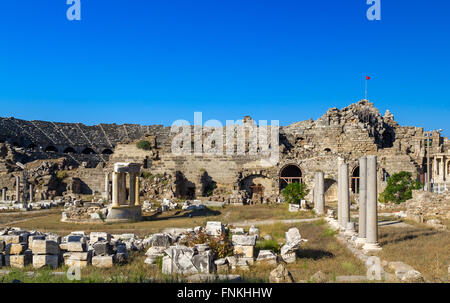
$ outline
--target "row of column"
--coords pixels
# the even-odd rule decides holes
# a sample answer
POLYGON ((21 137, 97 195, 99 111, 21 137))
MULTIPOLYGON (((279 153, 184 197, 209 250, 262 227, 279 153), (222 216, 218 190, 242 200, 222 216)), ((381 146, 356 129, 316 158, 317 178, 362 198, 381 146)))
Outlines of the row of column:
MULTIPOLYGON (((377 189, 377 156, 368 156, 360 158, 359 162, 360 176, 359 205, 359 226, 357 242, 364 245, 363 250, 379 250, 378 237, 377 210, 377 202, 378 198, 377 189)), ((351 232, 354 230, 354 223, 351 222, 350 213, 349 172, 348 164, 340 157, 338 163, 338 222, 341 229, 351 232)))
MULTIPOLYGON (((33 184, 28 184, 28 183, 24 178, 23 182, 22 191, 22 197, 21 194, 21 180, 20 176, 16 176, 15 198, 17 202, 23 201, 24 207, 25 209, 27 206, 27 186, 29 192, 28 196, 29 200, 30 203, 34 202, 34 188, 33 184)), ((7 189, 3 187, 1 197, 2 201, 7 201, 7 189)))
POLYGON ((324 193, 325 189, 324 182, 324 173, 322 172, 316 172, 315 176, 314 197, 314 209, 316 213, 317 214, 322 215, 320 214, 324 214, 325 204, 325 200, 324 193))
MULTIPOLYGON (((122 205, 127 205, 126 188, 126 179, 127 173, 113 172, 112 175, 112 207, 118 207, 122 205)), ((139 189, 140 191, 139 174, 137 173, 132 172, 128 173, 129 181, 129 206, 139 206, 139 189)), ((109 185, 106 193, 109 195, 109 185)))

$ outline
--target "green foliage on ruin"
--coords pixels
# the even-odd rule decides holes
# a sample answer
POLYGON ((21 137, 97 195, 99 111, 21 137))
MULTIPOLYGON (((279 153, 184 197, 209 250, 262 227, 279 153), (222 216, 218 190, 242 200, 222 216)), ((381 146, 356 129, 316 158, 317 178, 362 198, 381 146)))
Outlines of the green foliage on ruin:
POLYGON ((155 176, 151 174, 152 173, 146 171, 142 171, 141 173, 141 177, 144 179, 153 179, 155 176))
POLYGON ((141 140, 136 143, 136 147, 139 149, 146 150, 151 150, 151 143, 149 141, 145 140, 141 140))
POLYGON ((211 197, 213 195, 214 191, 217 187, 216 183, 214 182, 210 182, 212 183, 208 183, 206 187, 205 186, 204 195, 207 197, 211 197))
POLYGON ((186 240, 184 244, 191 247, 197 244, 208 244, 215 257, 219 259, 234 255, 233 254, 233 247, 230 236, 228 232, 223 233, 219 236, 213 236, 207 235, 203 230, 196 235, 189 235, 186 240))
POLYGON ((387 186, 385 190, 380 194, 379 199, 380 203, 392 203, 399 204, 408 200, 412 198, 412 190, 422 188, 422 184, 418 181, 412 179, 412 174, 409 172, 402 171, 394 174, 387 179, 387 186))
POLYGON ((68 176, 67 171, 63 170, 59 170, 61 171, 57 171, 56 176, 59 180, 63 180, 64 179, 68 176))
POLYGON ((290 203, 294 204, 295 203, 300 203, 309 192, 306 185, 307 184, 294 182, 287 185, 281 192, 284 198, 286 203, 290 203))

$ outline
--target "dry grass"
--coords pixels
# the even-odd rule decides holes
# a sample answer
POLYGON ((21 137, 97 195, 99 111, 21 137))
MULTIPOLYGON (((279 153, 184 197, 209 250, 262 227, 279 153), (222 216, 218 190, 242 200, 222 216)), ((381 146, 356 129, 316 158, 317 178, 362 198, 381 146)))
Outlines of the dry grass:
POLYGON ((379 255, 383 260, 392 261, 401 261, 411 266, 423 274, 426 280, 433 282, 446 282, 448 278, 448 267, 450 263, 450 239, 449 232, 436 230, 427 226, 411 222, 407 222, 414 226, 408 228, 384 227, 380 228, 379 235, 380 233, 379 241, 383 248, 379 255))
POLYGON ((60 222, 61 216, 61 210, 53 210, 37 214, 27 213, 17 215, 5 216, 0 217, 0 224, 4 226, 8 226, 8 222, 26 219, 28 220, 12 224, 14 226, 30 230, 37 230, 45 232, 53 232, 62 235, 67 234, 75 230, 83 230, 87 232, 94 231, 106 231, 112 233, 133 233, 142 236, 157 232, 165 228, 175 227, 180 228, 194 227, 200 225, 204 226, 207 221, 221 221, 225 223, 229 223, 252 219, 262 220, 269 219, 282 219, 305 218, 313 217, 312 212, 304 212, 292 213, 288 212, 287 205, 252 205, 250 206, 216 208, 211 208, 201 211, 170 211, 159 214, 150 213, 144 215, 144 220, 140 222, 126 223, 115 223, 81 224, 60 222))

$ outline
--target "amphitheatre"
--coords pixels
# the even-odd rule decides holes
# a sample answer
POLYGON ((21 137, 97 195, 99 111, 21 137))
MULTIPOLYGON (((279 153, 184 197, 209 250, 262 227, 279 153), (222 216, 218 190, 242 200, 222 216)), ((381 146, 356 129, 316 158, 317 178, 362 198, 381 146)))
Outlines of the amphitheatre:
MULTIPOLYGON (((29 121, 0 117, 0 282, 15 279, 26 281, 70 281, 69 272, 81 267, 81 281, 100 282, 194 282, 219 280, 237 282, 449 282, 450 266, 450 142, 437 131, 428 132, 420 127, 399 125, 388 110, 382 115, 374 104, 364 99, 341 109, 331 108, 316 120, 307 120, 279 127, 277 164, 264 162, 260 155, 250 153, 247 142, 233 141, 235 146, 243 142, 246 154, 175 155, 172 151, 173 131, 164 125, 110 124, 86 125, 79 123, 29 121), (401 172, 406 173, 421 185, 413 190, 411 198, 399 204, 380 201, 390 177, 401 172), (294 184, 304 184, 305 194, 298 203, 287 203, 284 189, 294 184)), ((254 125, 252 118, 246 115, 242 124, 254 125)))

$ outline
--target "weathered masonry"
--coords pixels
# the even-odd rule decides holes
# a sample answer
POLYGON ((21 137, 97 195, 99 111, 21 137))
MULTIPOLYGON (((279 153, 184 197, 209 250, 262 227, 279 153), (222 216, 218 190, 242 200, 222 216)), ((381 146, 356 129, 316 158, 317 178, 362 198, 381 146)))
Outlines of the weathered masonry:
MULTIPOLYGON (((422 127, 399 126, 389 110, 383 115, 367 100, 362 100, 343 109, 331 108, 320 119, 298 122, 280 128, 279 142, 280 156, 278 164, 272 167, 255 155, 209 155, 199 156, 193 155, 177 156, 171 153, 171 144, 174 133, 170 133, 170 128, 159 125, 150 126, 103 124, 88 126, 80 124, 27 121, 10 118, 0 118, 0 186, 8 189, 7 193, 13 194, 14 176, 19 175, 21 170, 14 166, 14 162, 21 162, 31 167, 37 160, 57 159, 62 161, 58 168, 67 170, 67 186, 51 188, 55 195, 78 193, 106 195, 105 172, 113 173, 113 162, 137 163, 141 165, 142 180, 139 196, 147 199, 170 198, 196 198, 208 196, 212 199, 237 203, 275 202, 283 188, 291 182, 303 182, 313 190, 316 172, 323 172, 324 194, 325 201, 337 200, 337 160, 340 156, 348 165, 349 185, 351 196, 359 192, 359 158, 369 155, 377 156, 378 191, 383 190, 388 176, 399 171, 407 171, 423 181, 427 168, 427 153, 426 138, 432 142, 429 147, 430 163, 433 181, 441 187, 450 187, 450 145, 447 138, 441 137, 439 132, 433 132, 428 138, 422 127), (148 150, 139 149, 136 145, 137 140, 147 140, 152 147, 148 150)), ((39 191, 39 181, 35 181, 34 188, 39 191)), ((253 123, 248 116, 245 122, 253 123)))

